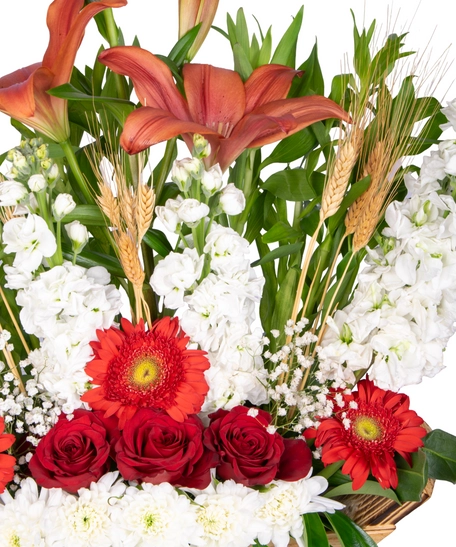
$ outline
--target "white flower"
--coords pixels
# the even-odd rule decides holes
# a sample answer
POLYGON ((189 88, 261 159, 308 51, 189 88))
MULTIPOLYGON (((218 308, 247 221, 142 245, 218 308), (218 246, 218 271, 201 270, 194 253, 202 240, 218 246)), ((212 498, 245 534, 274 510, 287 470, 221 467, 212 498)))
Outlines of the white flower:
POLYGON ((176 200, 172 199, 168 199, 165 204, 165 206, 157 206, 155 209, 156 214, 167 230, 172 232, 176 232, 178 226, 182 222, 177 212, 179 207, 183 200, 182 196, 178 196, 176 200))
POLYGON ((203 542, 199 544, 208 547, 248 547, 254 542, 259 530, 259 523, 254 513, 259 507, 259 493, 232 480, 228 480, 223 483, 219 483, 216 487, 210 486, 194 499, 194 503, 198 505, 196 519, 198 524, 203 527, 203 542))
POLYGON ((167 308, 174 309, 181 307, 184 303, 183 299, 186 291, 192 288, 201 275, 204 264, 204 256, 200 257, 195 249, 186 248, 182 253, 171 252, 162 260, 156 266, 150 280, 150 283, 156 294, 164 297, 164 303, 167 308))
POLYGON ((216 164, 208 170, 203 172, 201 180, 201 186, 204 194, 208 197, 210 197, 220 190, 223 183, 222 178, 223 174, 219 165, 220 164, 216 164))
POLYGON ((182 160, 176 160, 173 165, 171 173, 171 177, 178 187, 181 192, 188 192, 191 185, 192 179, 200 179, 204 170, 204 166, 201 160, 197 158, 186 158, 182 160))
POLYGON ((53 215, 56 220, 60 220, 75 209, 76 204, 72 196, 68 194, 63 193, 58 195, 54 202, 52 206, 53 215))
POLYGON ((72 243, 73 248, 73 252, 79 253, 87 243, 89 238, 89 234, 87 228, 82 224, 76 220, 65 225, 65 229, 72 243))
POLYGON ((188 199, 184 199, 177 209, 177 213, 180 219, 190 227, 196 227, 202 218, 208 217, 210 210, 207 204, 202 203, 195 199, 190 198, 188 199))
POLYGON ((40 192, 46 188, 47 187, 47 183, 43 175, 39 174, 35 174, 30 177, 28 181, 28 185, 31 191, 34 192, 40 192))
POLYGON ((51 257, 56 251, 57 247, 55 238, 42 217, 30 213, 27 217, 13 218, 4 224, 3 237, 3 241, 6 245, 5 250, 6 254, 16 253, 12 266, 19 266, 24 271, 32 272, 36 270, 41 263, 43 257, 51 257))
POLYGON ((230 183, 222 190, 220 198, 220 206, 224 213, 228 215, 238 215, 244 210, 246 202, 245 201, 245 197, 241 189, 236 188, 234 184, 230 183))
POLYGON ((169 483, 164 483, 157 485, 143 483, 140 490, 135 487, 129 487, 123 497, 112 509, 113 528, 112 533, 113 545, 117 547, 134 547, 142 545, 158 545, 162 547, 187 547, 189 543, 194 544, 200 544, 202 529, 196 522, 196 506, 184 495, 179 495, 169 483))
POLYGON ((245 271, 249 269, 249 242, 232 229, 214 223, 210 232, 206 237, 206 243, 203 249, 205 253, 210 254, 211 260, 211 270, 219 274, 227 274, 236 273, 240 271, 245 271))
POLYGON ((447 107, 444 108, 440 111, 448 118, 448 123, 443 124, 439 127, 443 130, 447 129, 452 127, 456 132, 456 99, 454 99, 447 103, 447 107))
POLYGON ((301 537, 303 533, 303 526, 302 515, 311 512, 333 512, 338 509, 342 509, 344 505, 318 495, 326 490, 328 486, 326 479, 317 476, 303 479, 295 482, 273 481, 270 490, 261 494, 262 506, 256 511, 256 517, 261 520, 261 528, 257 538, 261 544, 267 544, 272 541, 275 547, 287 547, 289 542, 289 535, 294 537, 300 547, 304 547, 301 537))
POLYGON ((28 191, 26 187, 21 183, 13 180, 6 180, 0 183, 0 207, 12 207, 18 204, 28 195, 28 191))

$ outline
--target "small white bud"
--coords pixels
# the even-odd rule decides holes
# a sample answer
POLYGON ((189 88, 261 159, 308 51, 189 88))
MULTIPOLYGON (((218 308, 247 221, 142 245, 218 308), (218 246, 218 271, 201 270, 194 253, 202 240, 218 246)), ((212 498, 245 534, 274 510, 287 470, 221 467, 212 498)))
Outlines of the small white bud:
POLYGON ((201 186, 204 194, 208 197, 210 197, 218 191, 219 191, 221 187, 223 182, 222 177, 222 172, 219 164, 212 166, 208 171, 204 171, 201 178, 201 186))
POLYGON ((52 210, 55 220, 58 221, 60 220, 75 209, 76 204, 72 196, 69 194, 62 193, 64 194, 59 194, 55 200, 54 204, 52 206, 52 210))
POLYGON ((71 223, 66 225, 65 226, 66 231, 72 243, 73 252, 80 253, 88 241, 89 237, 89 234, 86 227, 76 220, 71 223))
POLYGON ((36 175, 33 175, 29 178, 28 185, 31 191, 37 193, 42 191, 46 189, 47 185, 47 183, 43 175, 39 174, 34 174, 36 175))
POLYGON ((245 197, 243 193, 240 189, 236 188, 234 184, 230 183, 222 190, 220 198, 220 206, 223 212, 229 215, 238 215, 244 210, 245 206, 245 197))

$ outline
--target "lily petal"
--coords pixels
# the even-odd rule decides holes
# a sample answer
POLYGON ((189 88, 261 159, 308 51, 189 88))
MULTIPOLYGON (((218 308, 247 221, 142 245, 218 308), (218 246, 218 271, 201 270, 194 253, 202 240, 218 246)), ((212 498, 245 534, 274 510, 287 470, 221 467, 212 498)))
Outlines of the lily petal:
POLYGON ((295 76, 301 76, 304 72, 282 65, 272 64, 261 66, 254 70, 245 83, 245 91, 246 99, 245 114, 249 113, 256 108, 269 102, 281 99, 285 99, 291 86, 292 81, 295 76))
POLYGON ((245 94, 243 82, 237 72, 208 65, 194 64, 186 64, 183 69, 184 86, 191 116, 193 120, 217 132, 225 137, 229 136, 235 125, 243 118, 245 107, 245 94))
MULTIPOLYGON (((54 15, 52 19, 52 24, 58 24, 61 28, 66 30, 67 34, 61 42, 58 52, 54 51, 55 47, 52 43, 53 49, 47 51, 45 57, 47 62, 52 60, 52 64, 49 68, 54 72, 55 78, 53 82, 53 86, 58 86, 69 81, 77 52, 81 43, 87 25, 92 18, 105 9, 125 6, 128 0, 100 0, 91 3, 84 7, 71 22, 71 27, 67 27, 71 20, 63 15, 66 11, 69 3, 70 5, 71 16, 73 16, 76 6, 79 2, 76 0, 54 0, 55 8, 54 15), (55 16, 60 13, 60 17, 55 16)), ((54 29, 51 33, 51 38, 54 34, 54 29)), ((53 42, 58 43, 55 38, 53 42)))
POLYGON ((41 66, 41 62, 22 68, 0 78, 0 110, 15 118, 26 118, 32 116, 35 110, 35 101, 33 91, 33 73, 41 66))
POLYGON ((197 133, 205 135, 213 135, 218 136, 217 133, 197 123, 178 119, 171 113, 167 111, 155 108, 145 107, 141 107, 131 113, 128 117, 124 126, 120 141, 121 145, 127 153, 132 154, 138 153, 152 145, 186 133, 197 133))
MULTIPOLYGON (((294 117, 297 123, 296 127, 291 130, 288 134, 290 135, 318 121, 330 118, 337 118, 349 122, 351 121, 349 114, 342 108, 333 101, 321 96, 315 95, 289 99, 285 99, 274 101, 256 108, 251 114, 261 114, 273 117, 282 117, 286 115, 290 115, 294 117)), ((260 136, 259 138, 252 141, 250 147, 257 147, 272 143, 284 137, 279 130, 276 135, 272 133, 264 137, 260 136)))
POLYGON ((190 120, 187 107, 184 99, 177 89, 171 72, 165 63, 149 52, 141 48, 133 46, 119 46, 102 52, 99 56, 100 61, 114 71, 130 78, 133 82, 134 87, 139 100, 143 106, 169 111, 177 118, 184 120, 190 120))

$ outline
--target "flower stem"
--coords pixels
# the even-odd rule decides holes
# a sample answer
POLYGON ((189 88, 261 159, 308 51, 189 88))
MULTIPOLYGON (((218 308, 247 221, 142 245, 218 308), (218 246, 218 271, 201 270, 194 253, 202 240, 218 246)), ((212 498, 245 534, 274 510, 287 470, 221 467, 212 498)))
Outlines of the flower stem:
POLYGON ((61 242, 61 220, 57 220, 56 234, 57 250, 53 257, 53 258, 59 266, 63 263, 62 247, 61 242))
POLYGON ((71 170, 74 176, 79 188, 85 199, 87 203, 92 205, 96 203, 91 193, 84 176, 79 166, 76 156, 72 147, 70 143, 69 144, 68 140, 60 142, 60 146, 62 147, 71 170))
MULTIPOLYGON (((119 45, 118 40, 119 35, 119 31, 114 18, 113 12, 111 8, 103 10, 103 14, 106 25, 110 47, 115 47, 119 45)), ((121 75, 114 73, 114 80, 116 84, 117 93, 119 98, 124 99, 128 99, 125 87, 123 84, 123 80, 121 75)))
POLYGON ((343 466, 344 462, 344 460, 340 460, 342 461, 339 461, 329 465, 319 472, 317 475, 325 478, 328 479, 332 476, 343 466))
POLYGON ((163 157, 161 168, 156 181, 154 181, 154 187, 156 198, 156 204, 160 203, 160 199, 164 184, 167 176, 170 170, 170 166, 173 159, 173 154, 176 143, 176 138, 172 138, 166 143, 165 153, 163 157))

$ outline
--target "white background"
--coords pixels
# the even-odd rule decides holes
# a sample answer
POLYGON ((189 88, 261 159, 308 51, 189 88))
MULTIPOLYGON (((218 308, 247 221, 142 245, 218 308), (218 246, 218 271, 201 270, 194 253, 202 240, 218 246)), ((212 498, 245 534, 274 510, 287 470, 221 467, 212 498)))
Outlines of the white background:
MULTIPOLYGON (((427 46, 434 61, 449 47, 448 58, 452 62, 456 57, 456 48, 451 42, 455 32, 456 6, 452 0, 423 0, 419 3, 409 0, 406 7, 401 3, 391 5, 381 0, 366 2, 359 0, 309 0, 305 6, 303 27, 298 50, 298 64, 306 58, 317 37, 320 60, 327 84, 326 94, 332 77, 340 71, 347 53, 350 60, 352 55, 352 23, 350 8, 354 10, 359 27, 365 19, 367 25, 376 18, 380 38, 393 30, 397 33, 409 31, 407 42, 408 49, 423 51, 427 46)), ((0 76, 41 60, 48 38, 44 17, 50 0, 0 0, 0 76)), ((453 527, 456 503, 456 487, 441 482, 436 485, 433 499, 399 524, 395 533, 382 542, 382 547, 422 547, 433 544, 451 546, 456 544, 453 527)), ((115 11, 116 19, 123 29, 127 44, 137 34, 143 47, 155 53, 167 54, 175 42, 177 35, 177 0, 129 0, 128 6, 115 11)), ((452 341, 446 355, 446 369, 433 379, 425 379, 422 384, 406 389, 412 399, 411 407, 419 413, 432 428, 441 428, 456 435, 456 414, 453 406, 456 398, 456 341, 452 341)), ((257 26, 250 14, 254 13, 264 29, 272 24, 275 45, 303 2, 298 0, 220 0, 219 10, 214 24, 225 29, 227 10, 234 18, 238 7, 244 7, 251 30, 255 30, 257 26)), ((232 68, 232 63, 229 45, 217 32, 213 31, 194 61, 232 68)), ((101 39, 97 33, 95 24, 91 21, 76 61, 77 66, 92 65, 101 39)), ((436 95, 441 101, 456 98, 456 63, 452 64, 442 82, 438 85, 436 95)), ((0 114, 0 153, 17 144, 17 133, 11 128, 7 117, 0 114)))

